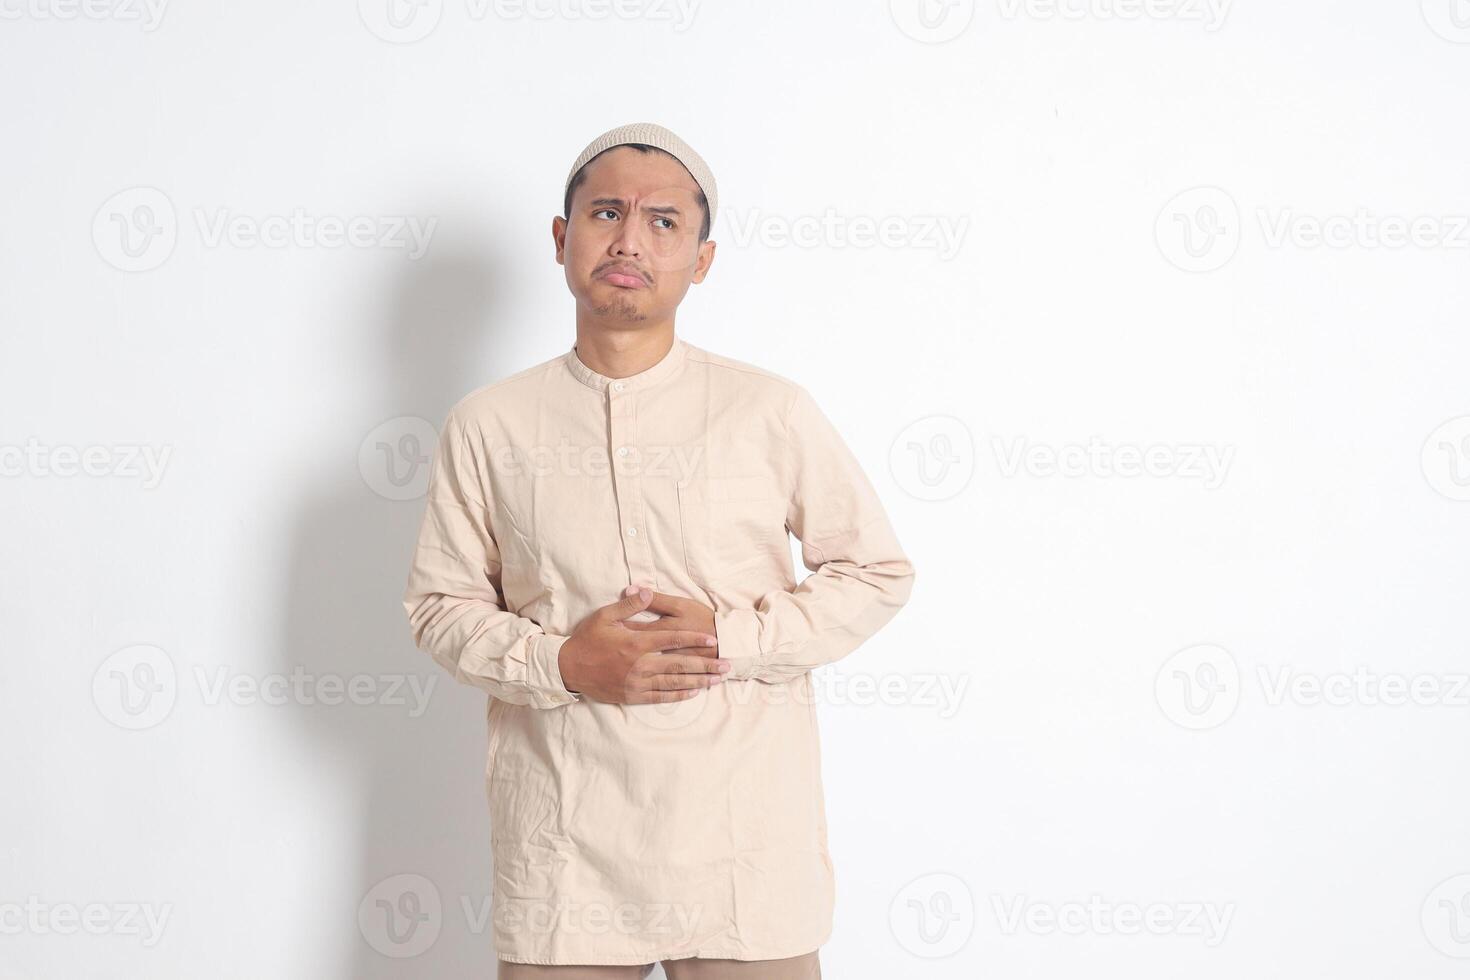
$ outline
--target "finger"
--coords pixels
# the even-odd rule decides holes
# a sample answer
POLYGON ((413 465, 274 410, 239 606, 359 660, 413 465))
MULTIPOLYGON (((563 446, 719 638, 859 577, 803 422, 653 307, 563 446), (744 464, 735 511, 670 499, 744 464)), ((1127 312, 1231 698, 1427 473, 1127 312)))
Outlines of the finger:
POLYGON ((679 655, 696 657, 702 660, 719 660, 719 645, 711 647, 676 648, 656 653, 655 656, 662 657, 667 657, 679 655))
POLYGON ((725 682, 725 676, 721 673, 680 673, 678 674, 656 674, 650 678, 652 690, 700 690, 725 682))
POLYGON ((629 629, 646 631, 651 630, 666 630, 678 628, 678 619, 665 616, 655 620, 641 621, 623 621, 622 625, 629 629))
POLYGON ((682 597, 654 591, 647 608, 655 612, 663 614, 678 614, 691 600, 682 597))
POLYGON ((713 647, 717 645, 717 640, 714 634, 689 630, 666 630, 636 631, 638 635, 633 640, 635 649, 644 652, 657 652, 684 647, 713 647))
POLYGON ((659 691, 649 691, 637 696, 627 703, 661 703, 687 700, 700 694, 703 689, 693 689, 691 690, 659 691))
POLYGON ((636 614, 645 608, 652 597, 652 592, 645 588, 630 594, 625 591, 625 595, 617 601, 602 607, 599 612, 609 618, 616 620, 620 620, 636 614))
POLYGON ((649 675, 668 674, 702 674, 727 673, 731 668, 730 661, 711 656, 696 654, 667 653, 648 659, 645 669, 649 675))

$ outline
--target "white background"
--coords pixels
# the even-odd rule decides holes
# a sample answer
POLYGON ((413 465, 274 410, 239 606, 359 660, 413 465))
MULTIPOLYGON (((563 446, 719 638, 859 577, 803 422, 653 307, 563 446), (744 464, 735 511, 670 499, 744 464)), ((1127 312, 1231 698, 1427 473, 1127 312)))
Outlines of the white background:
POLYGON ((1459 978, 1470 955, 1466 598, 1470 591, 1470 238, 1469 7, 1461 0, 1197 4, 1075 1, 1063 10, 1011 0, 931 5, 930 31, 909 3, 632 3, 618 12, 428 0, 392 28, 385 1, 169 5, 159 13, 116 1, 0 0, 0 325, 0 496, 4 520, 0 567, 0 977, 490 977, 483 700, 413 648, 399 602, 422 500, 394 488, 376 445, 411 451, 415 416, 436 424, 460 394, 568 349, 574 312, 549 236, 569 163, 590 138, 621 122, 656 120, 698 147, 720 180, 717 263, 678 313, 684 338, 806 384, 867 466, 919 575, 910 605, 863 650, 819 673, 825 782, 840 897, 825 977, 1459 978), (274 247, 210 234, 222 216, 246 229, 299 210, 314 221, 434 221, 427 251, 312 237, 274 247), (400 943, 373 922, 405 890, 441 901, 428 931, 400 943), (321 704, 320 681, 369 685, 368 704, 321 704), (270 704, 251 690, 299 670, 307 685, 270 704), (1122 476, 1130 447, 1156 447, 1153 472, 1122 476), (156 480, 129 459, 136 450, 166 461, 156 480), (1208 451, 1229 462, 1212 477, 1189 460, 1208 451), (406 687, 435 681, 423 713, 406 687), (1417 218, 1414 242, 1383 244, 1417 218), (160 935, 130 916, 167 915, 160 935))

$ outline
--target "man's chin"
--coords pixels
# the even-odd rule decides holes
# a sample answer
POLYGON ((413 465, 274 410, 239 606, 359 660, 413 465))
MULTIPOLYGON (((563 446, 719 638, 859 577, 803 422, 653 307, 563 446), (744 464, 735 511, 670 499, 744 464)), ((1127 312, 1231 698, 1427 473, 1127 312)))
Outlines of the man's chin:
POLYGON ((599 317, 632 321, 639 321, 647 319, 648 315, 641 305, 623 297, 617 297, 609 301, 595 302, 589 305, 592 313, 599 317))

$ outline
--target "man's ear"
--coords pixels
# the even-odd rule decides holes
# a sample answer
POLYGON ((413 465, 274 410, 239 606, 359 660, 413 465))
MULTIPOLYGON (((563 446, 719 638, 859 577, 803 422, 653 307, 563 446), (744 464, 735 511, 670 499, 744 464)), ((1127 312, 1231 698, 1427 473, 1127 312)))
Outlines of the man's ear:
POLYGON ((558 264, 564 265, 564 257, 566 233, 568 221, 560 216, 554 216, 552 224, 552 230, 556 251, 555 257, 558 264))
POLYGON ((697 284, 703 281, 714 261, 717 245, 716 241, 708 240, 700 245, 699 252, 696 263, 696 267, 691 282, 697 284))

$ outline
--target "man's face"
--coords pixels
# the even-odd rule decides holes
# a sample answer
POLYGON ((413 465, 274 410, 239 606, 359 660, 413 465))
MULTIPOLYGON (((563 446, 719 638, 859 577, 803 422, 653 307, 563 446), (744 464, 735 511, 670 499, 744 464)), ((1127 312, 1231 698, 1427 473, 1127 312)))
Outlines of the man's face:
POLYGON ((582 310, 615 324, 635 326, 645 320, 670 318, 691 284, 702 281, 714 258, 715 242, 697 240, 704 213, 696 198, 699 187, 680 162, 662 152, 643 153, 628 147, 617 147, 598 156, 585 168, 583 181, 575 191, 567 219, 557 216, 552 223, 558 262, 564 266, 567 283, 582 310))

